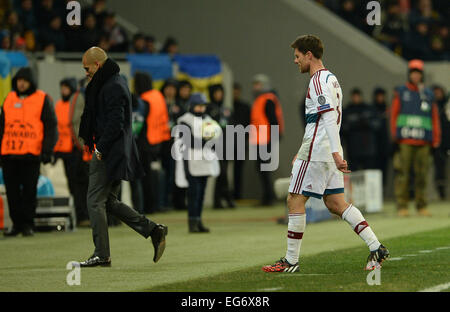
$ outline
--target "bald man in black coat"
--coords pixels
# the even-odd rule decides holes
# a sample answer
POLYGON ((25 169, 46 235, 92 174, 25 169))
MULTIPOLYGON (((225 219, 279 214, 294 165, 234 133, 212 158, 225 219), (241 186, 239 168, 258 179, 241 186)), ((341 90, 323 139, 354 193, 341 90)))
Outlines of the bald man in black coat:
POLYGON ((88 148, 95 153, 90 164, 88 193, 87 201, 95 248, 94 254, 87 260, 79 264, 83 267, 88 266, 111 266, 107 218, 106 213, 107 211, 121 220, 146 238, 151 237, 154 249, 154 263, 159 260, 165 250, 165 237, 167 233, 167 226, 155 223, 118 200, 118 196, 121 180, 133 180, 140 177, 143 171, 138 156, 137 148, 132 134, 131 121, 131 95, 126 82, 119 74, 120 68, 113 60, 109 59, 102 49, 93 46, 83 55, 83 66, 89 81, 86 91, 86 103, 82 117, 79 134, 88 148))

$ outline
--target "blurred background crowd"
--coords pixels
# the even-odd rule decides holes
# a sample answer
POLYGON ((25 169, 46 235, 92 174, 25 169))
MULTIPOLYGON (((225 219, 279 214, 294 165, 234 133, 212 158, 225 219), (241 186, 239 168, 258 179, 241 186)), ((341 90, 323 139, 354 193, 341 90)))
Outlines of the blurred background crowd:
POLYGON ((366 21, 367 13, 367 3, 370 1, 352 0, 314 0, 325 6, 346 21, 372 37, 397 54, 409 60, 416 58, 429 61, 450 60, 450 9, 449 2, 445 0, 379 0, 382 10, 381 25, 368 25, 366 21))
POLYGON ((44 51, 48 53, 61 52, 82 52, 93 46, 98 46, 108 52, 160 53, 176 54, 178 45, 176 39, 172 37, 167 37, 163 43, 156 42, 155 37, 151 34, 137 33, 130 38, 126 30, 118 23, 115 12, 107 9, 106 0, 97 0, 83 6, 81 14, 81 25, 67 25, 66 20, 67 15, 66 4, 70 1, 60 0, 1 0, 0 5, 0 20, 1 30, 0 35, 1 49, 5 50, 36 51, 44 51))

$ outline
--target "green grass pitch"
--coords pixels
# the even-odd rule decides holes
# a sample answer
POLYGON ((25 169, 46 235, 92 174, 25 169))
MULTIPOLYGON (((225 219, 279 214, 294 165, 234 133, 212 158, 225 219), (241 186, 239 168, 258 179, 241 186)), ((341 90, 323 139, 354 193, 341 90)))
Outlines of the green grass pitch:
POLYGON ((300 263, 300 272, 292 274, 270 274, 262 271, 261 266, 273 262, 285 254, 286 242, 286 226, 276 224, 275 220, 284 214, 284 205, 271 208, 238 207, 234 210, 204 210, 204 222, 213 231, 209 234, 187 234, 186 212, 174 212, 150 215, 151 220, 169 225, 166 253, 157 264, 152 263, 153 249, 150 241, 142 238, 125 225, 110 229, 112 268, 82 268, 81 273, 81 286, 68 286, 66 282, 67 271, 66 264, 70 261, 83 261, 92 254, 93 246, 90 229, 80 229, 75 232, 59 233, 37 233, 33 238, 0 238, 0 291, 149 291, 154 292, 177 291, 252 291, 275 291, 288 292, 311 291, 416 291, 450 282, 450 211, 448 202, 430 204, 433 217, 428 218, 415 216, 411 206, 412 217, 406 218, 396 218, 393 204, 386 203, 383 213, 366 215, 367 220, 382 243, 389 248, 392 260, 386 261, 381 270, 381 285, 368 286, 366 282, 367 272, 362 270, 369 251, 362 240, 354 234, 346 222, 339 220, 334 220, 313 224, 308 224, 303 239, 300 263))

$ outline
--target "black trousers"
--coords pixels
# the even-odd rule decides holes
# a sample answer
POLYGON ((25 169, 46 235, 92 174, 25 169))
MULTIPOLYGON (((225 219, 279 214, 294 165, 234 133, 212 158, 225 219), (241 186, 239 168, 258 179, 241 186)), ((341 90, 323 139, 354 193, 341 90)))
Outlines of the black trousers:
POLYGON ((267 151, 269 154, 271 151, 271 142, 267 145, 258 145, 257 162, 256 161, 257 171, 259 172, 262 184, 262 195, 261 200, 262 204, 272 204, 275 198, 273 187, 272 179, 270 171, 261 171, 261 165, 263 164, 270 163, 271 159, 263 160, 260 156, 259 150, 267 151))
POLYGON ((216 180, 214 196, 214 202, 217 207, 218 204, 219 206, 222 199, 229 201, 231 200, 231 192, 229 187, 228 176, 228 162, 230 161, 224 160, 219 160, 220 169, 220 173, 216 180))
POLYGON ((145 238, 148 238, 156 225, 155 223, 133 209, 118 200, 118 195, 120 188, 120 181, 110 181, 107 176, 106 167, 104 161, 100 161, 94 156, 90 164, 88 195, 87 199, 89 215, 92 229, 93 239, 95 250, 94 255, 102 258, 106 258, 110 256, 110 252, 107 217, 107 212, 128 225, 145 238))
POLYGON ((151 162, 156 161, 160 158, 161 148, 161 144, 157 144, 151 146, 149 150, 141 149, 140 153, 140 157, 142 165, 143 165, 145 174, 141 181, 142 181, 144 204, 144 209, 145 213, 154 213, 160 211, 160 193, 159 172, 151 168, 151 162))
POLYGON ((201 214, 202 216, 204 198, 207 181, 208 177, 204 176, 194 177, 196 176, 187 175, 189 186, 187 191, 188 197, 188 216, 190 220, 201 220, 201 214))
POLYGON ((65 172, 67 179, 69 190, 74 199, 74 203, 76 212, 77 222, 88 220, 87 199, 87 194, 89 178, 89 164, 83 161, 83 156, 81 151, 75 149, 72 153, 57 154, 63 160, 65 172))
POLYGON ((234 169, 233 167, 234 174, 233 178, 234 180, 234 184, 233 191, 234 199, 241 199, 242 197, 242 181, 244 166, 245 160, 234 160, 234 169))
POLYGON ((7 158, 3 158, 2 161, 3 173, 10 216, 14 227, 20 230, 26 227, 34 227, 34 219, 37 203, 37 186, 40 170, 40 164, 39 160, 22 160, 7 158))

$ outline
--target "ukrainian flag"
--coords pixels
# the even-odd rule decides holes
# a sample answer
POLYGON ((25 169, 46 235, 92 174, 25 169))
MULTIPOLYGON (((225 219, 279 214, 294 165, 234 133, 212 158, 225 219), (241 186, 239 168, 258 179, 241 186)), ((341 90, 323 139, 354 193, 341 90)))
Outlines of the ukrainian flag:
POLYGON ((153 88, 159 90, 162 86, 165 80, 173 77, 173 67, 172 62, 169 56, 165 54, 128 54, 127 59, 131 65, 131 74, 133 78, 136 71, 147 72, 152 76, 153 82, 153 88))
POLYGON ((11 64, 8 58, 4 52, 0 52, 0 106, 4 104, 3 103, 8 93, 10 92, 11 88, 11 64))
POLYGON ((221 62, 217 56, 213 55, 175 55, 174 60, 178 66, 178 72, 176 76, 176 80, 188 80, 193 86, 193 92, 200 92, 209 97, 208 86, 215 84, 222 83, 223 77, 221 62))
POLYGON ((23 52, 8 52, 0 51, 0 105, 3 105, 4 100, 9 92, 11 91, 11 78, 13 70, 23 67, 28 66, 28 60, 23 52))

